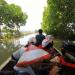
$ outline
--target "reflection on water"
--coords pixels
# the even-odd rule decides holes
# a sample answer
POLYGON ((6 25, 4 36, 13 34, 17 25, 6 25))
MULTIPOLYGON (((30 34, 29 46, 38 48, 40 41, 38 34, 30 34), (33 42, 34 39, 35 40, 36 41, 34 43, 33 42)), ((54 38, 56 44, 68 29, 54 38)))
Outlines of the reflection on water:
POLYGON ((31 37, 35 37, 36 34, 30 34, 32 35, 25 36, 22 38, 18 40, 21 45, 25 45, 30 38, 31 37))

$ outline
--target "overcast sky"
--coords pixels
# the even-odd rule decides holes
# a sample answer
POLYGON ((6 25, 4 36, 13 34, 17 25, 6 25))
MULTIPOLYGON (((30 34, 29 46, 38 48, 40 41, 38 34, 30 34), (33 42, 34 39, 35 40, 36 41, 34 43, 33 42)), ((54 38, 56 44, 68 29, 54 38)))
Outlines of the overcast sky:
POLYGON ((27 13, 28 17, 26 25, 21 27, 21 30, 24 31, 28 30, 33 31, 33 30, 41 28, 41 24, 40 23, 42 22, 42 18, 45 5, 46 7, 46 1, 48 0, 4 0, 11 4, 12 3, 13 3, 20 6, 21 7, 23 11, 27 13))

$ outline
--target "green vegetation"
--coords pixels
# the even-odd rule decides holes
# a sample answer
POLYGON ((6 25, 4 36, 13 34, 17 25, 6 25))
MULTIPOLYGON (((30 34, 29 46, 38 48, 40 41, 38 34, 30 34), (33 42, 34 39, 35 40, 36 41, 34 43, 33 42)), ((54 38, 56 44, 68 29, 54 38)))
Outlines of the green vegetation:
POLYGON ((72 37, 75 33, 75 0, 47 0, 47 8, 46 6, 44 10, 43 17, 42 28, 44 31, 45 32, 48 34, 54 34, 52 35, 57 36, 61 38, 65 38, 68 39, 72 37))
POLYGON ((14 36, 20 36, 21 35, 19 30, 20 28, 20 26, 22 26, 26 24, 26 21, 28 17, 27 14, 22 11, 20 7, 14 4, 9 4, 3 0, 0 0, 0 42, 2 38, 3 39, 6 38, 10 39, 14 36))
POLYGON ((63 40, 57 39, 55 39, 54 42, 54 47, 55 47, 59 50, 60 50, 63 40))

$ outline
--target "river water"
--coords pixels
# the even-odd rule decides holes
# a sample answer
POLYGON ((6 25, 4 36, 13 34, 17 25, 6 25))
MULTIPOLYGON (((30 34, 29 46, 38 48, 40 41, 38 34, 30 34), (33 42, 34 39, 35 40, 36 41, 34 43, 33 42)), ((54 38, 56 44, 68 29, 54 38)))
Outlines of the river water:
POLYGON ((16 45, 20 44, 18 45, 26 45, 28 41, 31 37, 35 37, 36 34, 29 34, 31 35, 24 36, 19 39, 15 40, 14 39, 14 44, 16 45))

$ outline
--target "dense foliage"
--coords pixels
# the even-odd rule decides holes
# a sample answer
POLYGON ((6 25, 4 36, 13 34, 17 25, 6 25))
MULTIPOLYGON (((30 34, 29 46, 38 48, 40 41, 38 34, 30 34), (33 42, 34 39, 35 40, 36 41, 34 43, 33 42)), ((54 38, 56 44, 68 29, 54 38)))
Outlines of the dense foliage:
POLYGON ((72 36, 74 34, 75 30, 75 0, 47 0, 47 8, 46 6, 43 14, 43 18, 42 27, 44 31, 48 34, 54 34, 52 35, 58 36, 64 38, 70 38, 70 36, 72 36))
POLYGON ((19 29, 21 25, 22 26, 26 24, 26 21, 28 17, 27 14, 22 11, 20 7, 14 4, 9 4, 5 1, 4 0, 0 0, 0 37, 1 35, 2 30, 3 28, 3 34, 4 32, 6 36, 6 34, 10 35, 8 33, 14 34, 15 31, 19 33, 19 29), (2 26, 2 29, 1 28, 2 26))

